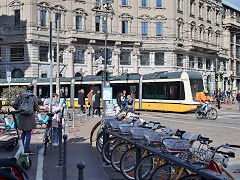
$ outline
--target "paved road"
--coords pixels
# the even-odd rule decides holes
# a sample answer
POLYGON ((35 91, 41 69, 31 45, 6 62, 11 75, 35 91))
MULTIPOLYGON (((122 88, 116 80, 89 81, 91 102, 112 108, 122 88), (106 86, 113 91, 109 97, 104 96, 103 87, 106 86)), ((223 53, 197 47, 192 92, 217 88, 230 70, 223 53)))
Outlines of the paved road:
MULTIPOLYGON (((194 113, 186 113, 182 114, 176 113, 151 112, 143 111, 140 112, 142 118, 148 121, 158 121, 165 125, 183 130, 189 131, 193 134, 199 133, 210 138, 214 141, 212 145, 219 145, 225 143, 240 144, 239 137, 240 133, 240 121, 238 107, 237 105, 225 105, 223 109, 219 112, 219 116, 215 121, 207 120, 196 120, 194 113)), ((77 170, 76 165, 80 160, 84 160, 86 162, 85 175, 85 180, 97 180, 101 179, 105 180, 110 179, 123 179, 122 174, 117 173, 110 167, 103 166, 103 163, 101 157, 97 152, 95 148, 90 145, 89 138, 90 130, 100 118, 82 118, 80 125, 78 122, 77 116, 75 129, 71 127, 68 140, 68 162, 67 173, 68 179, 77 179, 77 170)), ((62 173, 62 168, 57 167, 58 157, 58 149, 52 148, 44 158, 43 172, 42 179, 45 180, 53 180, 61 179, 62 173)), ((39 128, 34 131, 32 139, 31 149, 35 151, 35 155, 31 157, 33 163, 32 167, 28 172, 31 180, 37 179, 36 175, 39 158, 39 151, 42 147, 42 140, 44 129, 39 128)), ((1 150, 0 158, 14 156, 16 150, 12 152, 8 152, 1 150)), ((231 163, 240 162, 240 152, 237 150, 235 159, 231 160, 231 163)), ((0 140, 8 138, 10 137, 0 136, 0 140)), ((9 134, 13 137, 14 133, 9 134)))
MULTIPOLYGON (((142 118, 151 121, 155 121, 160 122, 164 125, 170 126, 172 129, 177 128, 187 131, 191 132, 193 135, 198 133, 204 136, 208 137, 213 140, 212 145, 217 146, 226 143, 232 144, 236 144, 240 145, 239 137, 240 135, 240 112, 236 110, 232 110, 225 108, 225 109, 218 111, 219 117, 215 120, 202 119, 200 120, 196 119, 194 114, 192 113, 181 114, 173 113, 150 112, 142 112, 141 115, 142 118)), ((232 164, 236 162, 240 163, 240 151, 238 150, 236 154, 236 158, 232 160, 232 164)))

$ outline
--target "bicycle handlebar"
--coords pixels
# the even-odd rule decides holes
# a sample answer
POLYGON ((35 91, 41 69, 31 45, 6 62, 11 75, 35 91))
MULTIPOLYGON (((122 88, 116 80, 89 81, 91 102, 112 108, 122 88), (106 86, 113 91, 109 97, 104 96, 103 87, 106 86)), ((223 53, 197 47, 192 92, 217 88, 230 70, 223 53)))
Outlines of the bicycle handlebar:
POLYGON ((240 148, 240 145, 229 145, 229 147, 238 148, 240 148))

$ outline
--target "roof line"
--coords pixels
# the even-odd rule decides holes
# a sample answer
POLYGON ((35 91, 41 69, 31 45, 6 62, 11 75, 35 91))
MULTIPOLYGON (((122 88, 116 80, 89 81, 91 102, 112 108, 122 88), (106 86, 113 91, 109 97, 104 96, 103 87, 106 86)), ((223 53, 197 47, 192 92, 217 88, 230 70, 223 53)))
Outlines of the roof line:
POLYGON ((237 6, 233 4, 232 3, 227 1, 228 0, 222 0, 222 4, 231 8, 239 12, 240 12, 240 8, 237 6))

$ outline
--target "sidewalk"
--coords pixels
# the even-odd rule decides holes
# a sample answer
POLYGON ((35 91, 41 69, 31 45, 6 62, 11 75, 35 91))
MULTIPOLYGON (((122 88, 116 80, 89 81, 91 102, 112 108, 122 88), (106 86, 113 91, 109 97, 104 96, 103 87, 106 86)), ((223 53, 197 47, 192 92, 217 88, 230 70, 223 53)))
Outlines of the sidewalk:
MULTIPOLYGON (((103 162, 96 149, 92 147, 89 140, 90 132, 92 128, 101 118, 97 118, 87 117, 89 118, 82 117, 80 125, 78 121, 75 122, 75 128, 71 128, 68 135, 67 148, 67 179, 71 180, 78 179, 78 170, 76 166, 80 161, 84 161, 86 165, 84 172, 84 180, 106 180, 110 179, 107 174, 102 168, 103 162)), ((43 179, 46 180, 57 180, 62 179, 62 167, 56 167, 58 162, 58 148, 54 146, 52 150, 48 150, 47 154, 44 158, 43 179)))

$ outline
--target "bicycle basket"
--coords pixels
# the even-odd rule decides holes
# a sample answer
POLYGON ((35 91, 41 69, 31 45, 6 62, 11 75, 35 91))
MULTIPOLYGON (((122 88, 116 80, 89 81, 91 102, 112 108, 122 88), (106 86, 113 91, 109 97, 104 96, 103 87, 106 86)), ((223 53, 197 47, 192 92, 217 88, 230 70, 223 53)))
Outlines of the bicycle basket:
POLYGON ((147 134, 146 133, 145 137, 147 141, 146 141, 148 145, 157 145, 162 143, 162 140, 168 137, 169 137, 169 136, 163 133, 159 132, 155 132, 147 134))
POLYGON ((133 138, 138 139, 144 139, 145 137, 144 133, 145 134, 146 133, 153 132, 153 131, 149 129, 145 129, 140 127, 134 127, 130 129, 131 133, 133 137, 133 138))
POLYGON ((129 124, 125 124, 119 127, 122 134, 129 135, 131 133, 130 130, 133 126, 129 124))
POLYGON ((115 131, 119 131, 120 129, 120 127, 123 123, 119 121, 114 121, 116 122, 110 122, 109 124, 112 130, 115 131))
POLYGON ((184 140, 173 138, 164 138, 162 142, 165 147, 167 152, 179 152, 188 151, 190 147, 191 147, 189 142, 188 140, 184 140))

